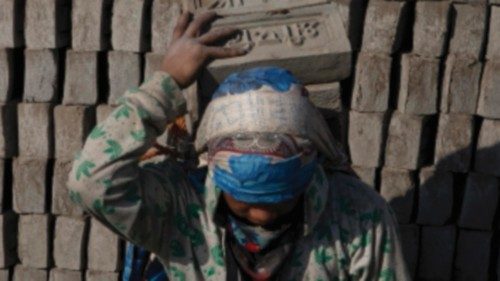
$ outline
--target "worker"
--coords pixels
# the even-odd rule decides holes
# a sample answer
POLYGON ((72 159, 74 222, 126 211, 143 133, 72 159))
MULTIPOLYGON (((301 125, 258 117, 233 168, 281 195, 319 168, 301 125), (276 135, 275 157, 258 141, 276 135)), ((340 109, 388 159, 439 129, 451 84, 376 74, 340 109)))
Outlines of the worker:
POLYGON ((174 31, 172 42, 165 54, 160 71, 156 72, 138 88, 127 91, 119 105, 107 119, 94 128, 75 160, 68 182, 71 198, 108 227, 132 243, 154 253, 164 267, 170 280, 316 280, 409 280, 402 255, 395 219, 390 207, 372 188, 366 186, 350 171, 347 159, 329 130, 324 119, 309 100, 307 90, 289 71, 273 66, 254 68, 231 74, 214 92, 199 125, 194 145, 201 156, 199 169, 187 169, 174 157, 140 166, 140 159, 167 125, 186 113, 186 102, 182 91, 196 80, 200 72, 209 61, 245 55, 248 50, 221 46, 220 42, 239 31, 233 28, 207 29, 216 16, 213 12, 194 17, 185 12, 180 18, 174 31))

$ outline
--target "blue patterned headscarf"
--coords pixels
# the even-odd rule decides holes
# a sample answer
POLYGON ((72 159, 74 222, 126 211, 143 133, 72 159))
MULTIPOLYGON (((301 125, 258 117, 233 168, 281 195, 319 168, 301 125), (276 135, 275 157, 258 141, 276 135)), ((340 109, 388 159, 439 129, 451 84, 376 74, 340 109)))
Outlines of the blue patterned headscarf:
POLYGON ((333 138, 322 116, 309 100, 305 87, 287 70, 275 67, 259 67, 230 75, 216 90, 200 124, 195 145, 200 150, 209 146, 209 165, 215 185, 236 199, 244 202, 255 203, 275 203, 293 199, 305 190, 312 178, 317 166, 316 155, 317 149, 333 161, 341 162, 345 160, 344 156, 336 150, 333 138))
POLYGON ((275 67, 259 67, 236 73, 229 75, 213 94, 212 99, 213 100, 229 95, 242 94, 252 90, 257 90, 265 86, 267 86, 273 89, 278 93, 287 93, 293 85, 300 85, 300 83, 288 70, 275 67))

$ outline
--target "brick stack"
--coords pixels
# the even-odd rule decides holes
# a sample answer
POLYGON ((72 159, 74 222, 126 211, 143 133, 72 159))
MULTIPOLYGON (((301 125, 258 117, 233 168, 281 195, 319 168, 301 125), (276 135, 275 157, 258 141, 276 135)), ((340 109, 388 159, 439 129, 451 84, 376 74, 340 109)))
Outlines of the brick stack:
POLYGON ((50 214, 50 187, 54 153, 53 128, 53 103, 57 99, 59 88, 58 74, 62 50, 59 49, 68 45, 68 30, 63 28, 62 23, 66 20, 61 13, 69 7, 68 1, 30 1, 22 8, 25 15, 24 25, 26 48, 24 52, 24 91, 19 93, 16 100, 17 104, 18 152, 13 161, 13 210, 19 215, 18 236, 17 250, 20 264, 16 265, 13 275, 13 280, 46 280, 52 263, 50 247, 52 240, 52 229, 53 218, 50 214))
MULTIPOLYGON (((459 193, 454 196, 450 194, 449 202, 450 209, 454 208, 455 212, 450 212, 449 218, 439 224, 440 230, 436 227, 433 231, 441 231, 441 236, 449 241, 456 241, 454 249, 449 242, 441 244, 441 253, 446 252, 447 260, 447 271, 442 270, 438 271, 444 278, 454 278, 458 280, 469 280, 473 278, 480 280, 486 280, 489 274, 487 265, 489 260, 492 233, 491 226, 497 203, 497 199, 490 198, 489 202, 483 199, 490 196, 497 196, 498 183, 490 185, 486 182, 479 184, 488 194, 481 193, 486 196, 481 199, 473 198, 480 188, 474 188, 476 181, 482 181, 485 175, 478 174, 479 170, 471 164, 474 153, 475 133, 480 119, 474 115, 480 111, 478 106, 479 86, 484 58, 484 48, 487 36, 487 6, 462 3, 454 3, 451 8, 453 15, 453 21, 444 76, 442 83, 441 113, 439 120, 434 159, 434 164, 437 169, 453 175, 453 193, 459 193), (478 224, 471 222, 483 215, 490 218, 490 225, 482 229, 478 224), (480 205, 484 204, 488 210, 482 213, 470 205, 471 201, 477 204, 479 199, 480 205), (464 223, 464 218, 468 215, 468 221, 464 223), (462 190, 465 180, 465 192, 462 190), (453 200, 461 196, 462 200, 453 200), (480 229, 487 230, 481 233, 480 229)), ((427 263, 421 259, 427 266, 419 272, 424 276, 430 276, 437 273, 435 265, 430 263, 436 260, 428 258, 427 263)), ((475 152, 476 157, 483 153, 482 147, 477 146, 475 152)), ((441 191, 437 190, 431 196, 435 196, 441 191)), ((434 249, 433 253, 440 254, 434 249)), ((428 211, 429 217, 433 215, 428 211)))
POLYGON ((69 200, 66 184, 71 162, 95 122, 95 106, 102 94, 100 77, 102 68, 99 51, 109 50, 110 24, 106 24, 112 7, 108 1, 99 6, 99 1, 37 0, 1 0, 0 5, 0 35, 2 81, 0 82, 2 109, 1 171, 2 187, 10 198, 2 198, 2 225, 0 254, 1 280, 82 280, 86 272, 96 278, 112 275, 118 281, 120 261, 120 244, 117 236, 106 230, 96 222, 90 221, 87 215, 69 200))
MULTIPOLYGON (((448 231, 444 228, 429 228, 432 226, 445 224, 451 217, 453 198, 453 178, 451 174, 437 170, 432 165, 432 147, 434 143, 427 140, 436 138, 435 125, 439 102, 440 76, 442 69, 441 61, 446 54, 446 49, 449 30, 450 4, 446 2, 419 2, 415 5, 412 48, 410 53, 402 54, 401 64, 400 89, 398 99, 398 109, 406 115, 424 121, 418 125, 423 133, 414 136, 418 141, 417 147, 410 145, 418 159, 413 166, 405 167, 414 171, 416 175, 412 180, 419 182, 418 191, 416 183, 412 191, 415 198, 407 202, 407 206, 412 210, 413 217, 402 223, 409 224, 403 227, 415 232, 410 236, 419 236, 422 240, 429 237, 429 233, 435 233, 441 239, 453 239, 449 234, 453 229, 448 231), (414 224, 415 222, 426 227, 417 228, 414 224)), ((419 260, 417 278, 429 278, 426 269, 427 261, 434 261, 421 254, 419 260)), ((410 252, 406 247, 405 252, 411 273, 414 277, 417 266, 417 252, 410 252)), ((434 276, 445 279, 440 273, 451 269, 447 259, 448 255, 442 255, 442 265, 434 276)), ((437 245, 432 245, 428 241, 431 250, 442 250, 441 240, 436 240, 437 245)), ((421 253, 426 250, 426 247, 420 247, 421 253)), ((405 128, 406 133, 413 129, 405 128)), ((403 231, 402 235, 409 235, 403 231)), ((453 258, 453 253, 444 252, 450 254, 453 258)), ((418 240, 411 241, 416 244, 418 240)), ((408 142, 411 138, 403 141, 408 142)), ((394 157, 399 158, 396 153, 394 157)), ((435 257, 434 253, 429 255, 435 257)))
MULTIPOLYGON (((488 258, 492 256, 499 260, 499 248, 493 246, 498 239, 498 191, 500 172, 499 166, 500 160, 500 149, 499 145, 500 131, 500 112, 498 107, 500 103, 500 95, 498 90, 500 70, 499 66, 500 58, 500 9, 498 1, 491 1, 489 8, 489 24, 483 43, 488 46, 479 53, 486 56, 481 58, 484 64, 481 80, 477 114, 483 118, 479 131, 476 154, 473 164, 475 173, 470 173, 467 179, 466 188, 459 220, 459 226, 463 228, 459 235, 457 254, 458 261, 460 268, 464 273, 464 279, 473 276, 482 265, 488 263, 488 258), (474 230, 466 230, 467 227, 474 230)), ((485 270, 480 271, 485 277, 489 274, 500 276, 500 263, 491 265, 490 273, 485 270)), ((488 17, 484 19, 488 24, 488 17)))
POLYGON ((497 45, 500 22, 500 8, 482 3, 460 3, 421 1, 414 3, 370 1, 365 12, 363 40, 354 75, 349 126, 349 152, 356 171, 363 180, 376 188, 392 206, 399 222, 405 257, 412 275, 419 280, 488 280, 498 275, 495 271, 498 249, 495 245, 498 195, 498 166, 500 137, 495 119, 499 118, 498 74, 495 68, 500 49, 497 45), (409 11, 406 17, 414 22, 398 22, 401 7, 406 6, 409 11), (409 30, 400 34, 411 34, 412 38, 398 37, 398 30, 409 30), (397 40, 404 40, 399 54, 397 40), (381 52, 389 55, 384 62, 381 58, 381 52))
POLYGON ((352 93, 351 110, 349 114, 349 128, 348 137, 349 153, 355 170, 368 185, 375 186, 377 169, 382 167, 383 152, 389 118, 387 112, 390 106, 392 61, 395 53, 401 48, 401 31, 405 24, 404 20, 407 16, 407 3, 401 2, 371 1, 366 10, 361 50, 357 57, 352 93))
POLYGON ((18 261, 17 248, 17 228, 19 217, 12 210, 12 200, 10 197, 12 193, 12 159, 17 153, 17 122, 16 103, 11 101, 18 96, 22 79, 15 75, 21 71, 18 65, 22 64, 21 48, 24 44, 23 28, 19 28, 19 24, 23 20, 16 15, 24 8, 22 4, 12 1, 0 1, 1 8, 0 13, 0 48, 0 107, 2 124, 0 127, 1 132, 0 136, 0 194, 0 244, 0 280, 9 280, 12 274, 12 269, 18 261))

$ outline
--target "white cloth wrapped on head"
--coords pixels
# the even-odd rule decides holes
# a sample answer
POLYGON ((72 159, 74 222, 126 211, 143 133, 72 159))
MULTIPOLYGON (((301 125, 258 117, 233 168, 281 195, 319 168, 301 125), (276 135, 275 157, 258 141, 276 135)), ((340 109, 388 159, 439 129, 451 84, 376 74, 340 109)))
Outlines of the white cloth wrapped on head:
MULTIPOLYGON (((293 79, 287 88, 282 86, 278 89, 272 86, 272 81, 266 81, 259 86, 253 84, 247 89, 239 85, 235 92, 231 92, 231 86, 224 85, 224 83, 236 83, 239 73, 229 77, 219 88, 229 92, 224 95, 215 96, 209 104, 203 116, 196 135, 195 146, 197 151, 203 151, 206 147, 208 141, 214 138, 245 132, 258 132, 281 133, 309 139, 313 142, 319 152, 328 158, 333 166, 345 165, 347 160, 338 143, 334 138, 329 129, 324 118, 308 98, 308 94, 304 87, 293 79)), ((277 68, 260 68, 247 71, 247 73, 255 72, 276 71, 286 72, 290 75, 288 71, 277 68)), ((244 76, 242 80, 245 84, 245 77, 248 81, 248 76, 244 76)))

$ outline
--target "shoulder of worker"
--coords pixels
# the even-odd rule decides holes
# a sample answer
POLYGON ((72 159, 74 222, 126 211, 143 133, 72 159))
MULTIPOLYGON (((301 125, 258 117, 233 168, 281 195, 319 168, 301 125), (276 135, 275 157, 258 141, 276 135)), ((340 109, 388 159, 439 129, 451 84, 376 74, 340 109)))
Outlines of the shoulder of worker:
POLYGON ((379 223, 385 221, 391 221, 393 215, 392 210, 386 201, 378 194, 376 190, 363 182, 355 175, 343 172, 335 171, 328 175, 330 184, 329 191, 330 211, 335 213, 339 219, 346 220, 356 220, 361 224, 366 225, 379 223))

